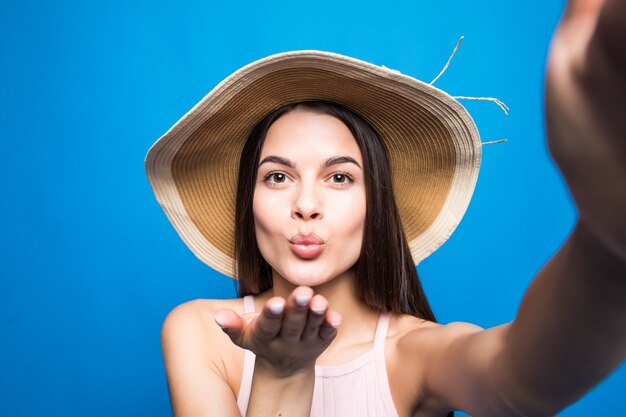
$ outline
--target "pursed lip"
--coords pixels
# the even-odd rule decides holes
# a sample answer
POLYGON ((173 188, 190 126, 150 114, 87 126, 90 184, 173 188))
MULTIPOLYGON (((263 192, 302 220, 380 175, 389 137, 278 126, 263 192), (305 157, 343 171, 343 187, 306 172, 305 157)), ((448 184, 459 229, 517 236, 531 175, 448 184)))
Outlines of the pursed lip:
POLYGON ((290 239, 289 242, 295 245, 320 245, 324 244, 324 240, 314 234, 306 234, 308 235, 301 234, 297 234, 290 239))
POLYGON ((296 256, 305 259, 314 259, 322 253, 324 246, 324 240, 313 234, 306 235, 298 234, 289 240, 291 250, 293 251, 296 256))

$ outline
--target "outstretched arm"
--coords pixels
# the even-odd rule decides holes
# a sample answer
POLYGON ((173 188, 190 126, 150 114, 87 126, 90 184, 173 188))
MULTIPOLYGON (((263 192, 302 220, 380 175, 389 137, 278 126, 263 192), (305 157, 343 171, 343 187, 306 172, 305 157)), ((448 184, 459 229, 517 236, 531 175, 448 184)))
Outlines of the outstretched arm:
POLYGON ((564 245, 538 274, 525 295, 516 319, 512 323, 484 331, 467 325, 453 325, 444 330, 445 347, 435 357, 426 381, 433 392, 442 396, 452 407, 463 409, 475 415, 552 415, 576 400, 621 363, 626 356, 626 50, 626 0, 575 0, 569 2, 551 46, 546 79, 546 117, 549 148, 565 179, 578 209, 579 218, 574 230, 564 245))

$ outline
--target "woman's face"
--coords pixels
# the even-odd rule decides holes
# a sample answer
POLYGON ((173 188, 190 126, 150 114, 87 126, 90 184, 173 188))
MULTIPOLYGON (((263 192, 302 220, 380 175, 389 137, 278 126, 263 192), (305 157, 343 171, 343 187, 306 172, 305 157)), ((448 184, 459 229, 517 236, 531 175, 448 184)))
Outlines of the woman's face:
POLYGON ((349 128, 340 120, 332 116, 298 108, 278 118, 269 129, 262 149, 253 199, 253 211, 258 246, 263 257, 273 267, 275 280, 277 274, 294 285, 318 286, 348 271, 357 262, 361 250, 366 209, 366 200, 362 158, 360 150, 349 128))

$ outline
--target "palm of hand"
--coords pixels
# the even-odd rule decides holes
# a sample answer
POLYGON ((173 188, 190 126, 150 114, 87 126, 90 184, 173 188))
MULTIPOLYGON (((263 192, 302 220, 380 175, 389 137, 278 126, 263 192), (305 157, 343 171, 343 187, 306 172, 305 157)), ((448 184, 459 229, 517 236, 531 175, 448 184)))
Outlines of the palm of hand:
POLYGON ((248 325, 248 333, 243 344, 250 350, 254 352, 258 361, 266 361, 268 365, 275 369, 277 373, 288 374, 312 367, 318 357, 328 346, 333 338, 325 339, 321 338, 316 334, 307 335, 297 330, 288 330, 283 327, 278 333, 268 331, 263 329, 263 322, 266 318, 260 315, 248 325))
POLYGON ((258 362, 278 376, 285 376, 305 370, 312 369, 317 358, 330 344, 337 334, 337 327, 342 317, 336 312, 328 310, 328 301, 320 295, 313 296, 313 291, 306 287, 297 287, 286 300, 279 297, 269 298, 260 314, 240 316, 231 310, 222 310, 216 313, 216 319, 234 343, 239 346, 255 353, 258 362))

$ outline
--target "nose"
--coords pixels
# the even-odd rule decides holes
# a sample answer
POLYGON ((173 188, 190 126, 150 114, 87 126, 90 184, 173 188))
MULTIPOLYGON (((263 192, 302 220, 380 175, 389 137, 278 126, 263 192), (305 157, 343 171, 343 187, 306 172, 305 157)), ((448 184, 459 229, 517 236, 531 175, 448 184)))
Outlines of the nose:
POLYGON ((319 193, 315 184, 306 184, 302 182, 299 187, 293 203, 291 217, 297 220, 319 220, 323 217, 323 213, 321 201, 319 193))

